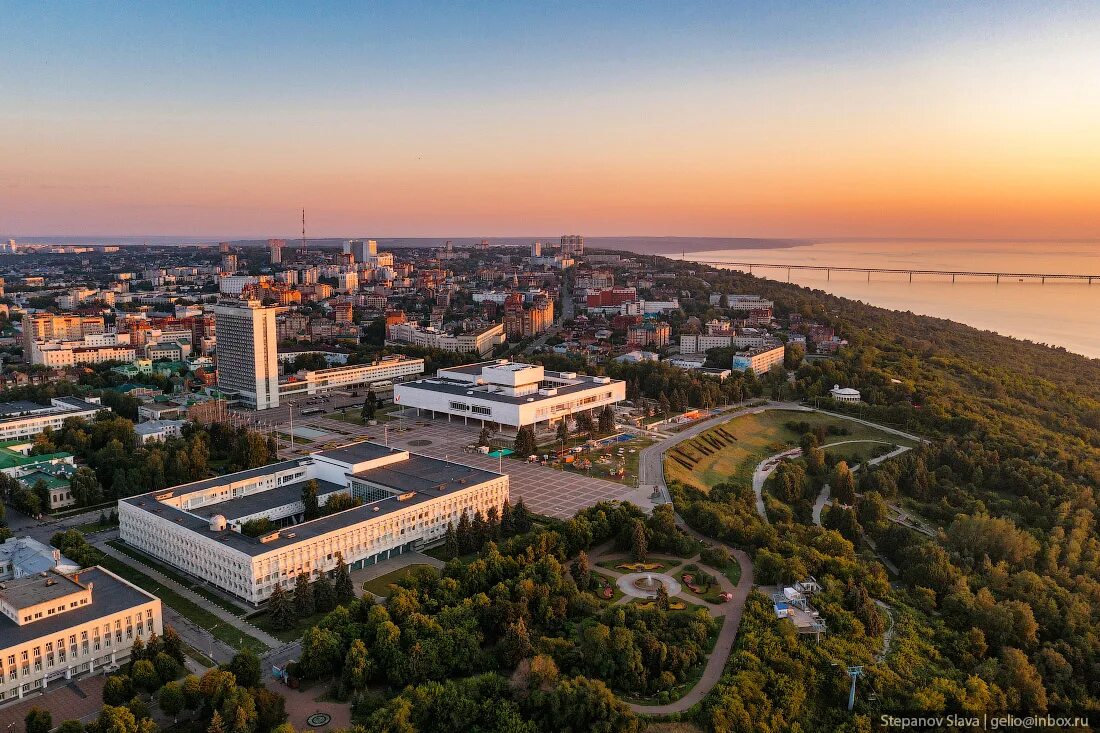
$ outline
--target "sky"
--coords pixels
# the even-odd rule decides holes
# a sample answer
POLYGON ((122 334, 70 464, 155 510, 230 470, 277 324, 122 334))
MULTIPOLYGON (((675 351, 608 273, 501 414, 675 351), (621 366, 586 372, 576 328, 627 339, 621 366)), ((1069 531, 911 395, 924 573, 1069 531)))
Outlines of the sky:
POLYGON ((228 237, 293 236, 305 206, 311 236, 497 236, 575 232, 596 236, 1099 238, 1100 216, 1100 3, 826 2, 552 2, 324 2, 34 3, 0 0, 5 55, 0 71, 0 233, 7 235, 162 235, 228 237))

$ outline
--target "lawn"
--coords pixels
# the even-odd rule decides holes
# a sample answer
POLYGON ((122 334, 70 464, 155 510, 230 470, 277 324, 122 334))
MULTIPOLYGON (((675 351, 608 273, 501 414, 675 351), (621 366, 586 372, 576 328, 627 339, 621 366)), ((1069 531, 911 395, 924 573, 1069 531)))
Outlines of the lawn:
POLYGON ((319 623, 327 614, 326 612, 319 612, 298 621, 298 625, 292 629, 275 629, 270 625, 271 618, 269 612, 263 611, 246 619, 258 628, 285 642, 291 642, 296 641, 304 635, 305 631, 319 623))
MULTIPOLYGON (((292 437, 295 444, 302 444, 304 445, 313 443, 314 439, 296 435, 292 437)), ((291 434, 279 432, 276 434, 280 441, 288 443, 292 442, 291 434)))
POLYGON ((99 564, 124 579, 158 597, 161 601, 216 638, 236 649, 241 650, 247 648, 261 655, 267 651, 267 646, 258 640, 231 626, 210 612, 134 568, 112 557, 104 556, 99 564))
POLYGON ((741 565, 735 560, 726 568, 721 571, 735 587, 739 582, 741 577, 741 565))
POLYGON ((93 534, 98 532, 117 529, 119 524, 111 522, 103 522, 98 521, 90 523, 74 526, 77 531, 85 535, 93 534))
POLYGON ((119 540, 111 540, 107 544, 150 568, 157 571, 227 611, 238 616, 245 614, 246 610, 176 570, 163 564, 146 554, 134 548, 119 540))
MULTIPOLYGON (((579 453, 569 454, 574 457, 573 463, 564 463, 564 470, 620 483, 630 486, 636 485, 638 476, 638 464, 642 449, 654 444, 656 440, 647 436, 638 436, 628 441, 620 442, 596 449, 586 449, 579 453), (578 464, 584 460, 591 461, 591 467, 587 469, 578 468, 578 464), (603 463, 598 462, 601 456, 609 456, 610 460, 603 463), (620 476, 612 471, 621 467, 624 473, 620 476), (620 448, 624 451, 621 455, 617 452, 620 448)), ((538 449, 540 453, 554 452, 560 448, 559 444, 546 444, 538 449)), ((550 466, 560 470, 563 465, 559 460, 551 460, 550 466)))
MULTIPOLYGON (((330 413, 324 416, 327 418, 365 427, 368 423, 362 417, 362 407, 347 407, 345 411, 337 411, 330 413)), ((397 408, 393 405, 388 405, 376 410, 374 419, 379 423, 385 422, 397 419, 394 415, 390 414, 397 408)))
MULTIPOLYGON (((753 471, 760 460, 798 445, 801 434, 786 427, 787 422, 804 422, 812 426, 834 427, 848 429, 848 435, 827 435, 825 443, 853 440, 882 440, 895 444, 912 445, 911 441, 840 417, 820 413, 783 410, 768 410, 734 418, 670 449, 665 456, 666 480, 679 482, 705 491, 718 483, 729 482, 740 487, 751 487, 753 471)), ((858 451, 857 443, 837 448, 858 451)))
POLYGON ((414 571, 420 568, 431 568, 432 566, 425 564, 413 564, 400 569, 395 570, 365 582, 362 587, 365 590, 372 593, 377 596, 387 597, 390 593, 389 586, 407 577, 414 571))
MULTIPOLYGON (((851 443, 824 448, 825 455, 831 459, 843 460, 853 467, 865 460, 871 459, 892 451, 897 447, 897 443, 886 444, 875 442, 864 442, 860 443, 851 443)), ((909 444, 898 436, 892 436, 902 443, 909 444)), ((837 436, 837 440, 848 440, 846 437, 837 436)))

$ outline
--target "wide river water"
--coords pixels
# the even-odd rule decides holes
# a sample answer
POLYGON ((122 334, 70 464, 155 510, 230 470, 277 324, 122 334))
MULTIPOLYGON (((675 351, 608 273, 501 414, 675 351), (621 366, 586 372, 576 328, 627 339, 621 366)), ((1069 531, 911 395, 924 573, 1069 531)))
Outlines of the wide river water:
MULTIPOLYGON (((911 283, 905 274, 872 273, 869 282, 865 273, 846 273, 791 270, 789 281, 878 306, 959 321, 978 328, 1054 346, 1094 358, 1100 358, 1100 279, 1092 283, 1049 280, 1045 282, 1002 278, 999 285, 989 278, 957 277, 953 284, 949 276, 916 275, 911 283)), ((901 269, 1085 274, 1100 275, 1100 243, 1086 242, 888 242, 859 241, 818 243, 785 248, 717 250, 685 253, 685 259, 712 262, 729 261, 901 269)), ((789 279, 786 269, 753 269, 755 275, 783 281, 789 279)))

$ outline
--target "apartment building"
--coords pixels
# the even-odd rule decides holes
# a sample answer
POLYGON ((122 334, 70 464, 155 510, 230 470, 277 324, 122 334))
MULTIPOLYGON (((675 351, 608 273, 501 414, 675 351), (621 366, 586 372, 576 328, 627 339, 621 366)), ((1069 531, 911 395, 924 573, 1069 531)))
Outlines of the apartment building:
POLYGON ((69 418, 93 419, 99 411, 109 409, 99 403, 99 398, 56 397, 47 405, 26 401, 0 403, 0 441, 13 441, 33 437, 47 428, 54 430, 60 429, 64 421, 69 418))
POLYGON ((745 371, 750 369, 757 375, 769 372, 773 367, 784 364, 785 346, 781 344, 771 344, 755 348, 745 353, 733 356, 731 368, 737 371, 745 371))
POLYGON ((475 352, 485 356, 491 353, 496 346, 505 342, 504 324, 491 324, 479 330, 459 333, 451 333, 429 328, 422 328, 415 322, 396 323, 389 327, 388 334, 390 340, 397 343, 403 343, 428 348, 436 348, 448 351, 461 352, 475 352))

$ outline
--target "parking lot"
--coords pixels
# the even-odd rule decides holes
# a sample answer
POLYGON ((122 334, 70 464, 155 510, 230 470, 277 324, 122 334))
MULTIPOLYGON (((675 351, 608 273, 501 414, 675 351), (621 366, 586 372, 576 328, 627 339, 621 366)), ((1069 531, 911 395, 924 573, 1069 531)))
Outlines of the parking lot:
POLYGON ((474 452, 466 452, 465 448, 477 441, 480 426, 474 424, 448 423, 446 419, 403 418, 375 426, 360 426, 320 416, 311 416, 294 422, 327 433, 327 437, 308 444, 296 444, 292 452, 287 445, 280 452, 283 457, 302 456, 314 451, 358 440, 368 439, 427 455, 494 471, 500 470, 510 475, 510 492, 513 505, 522 498, 531 511, 559 518, 569 518, 579 510, 604 500, 628 500, 648 510, 653 506, 646 491, 622 484, 507 458, 499 459, 474 452))

